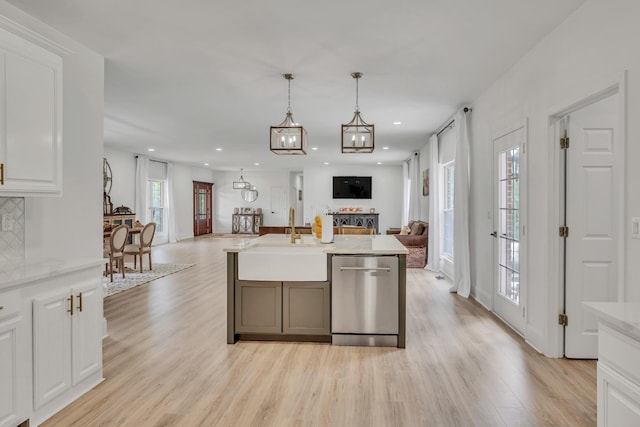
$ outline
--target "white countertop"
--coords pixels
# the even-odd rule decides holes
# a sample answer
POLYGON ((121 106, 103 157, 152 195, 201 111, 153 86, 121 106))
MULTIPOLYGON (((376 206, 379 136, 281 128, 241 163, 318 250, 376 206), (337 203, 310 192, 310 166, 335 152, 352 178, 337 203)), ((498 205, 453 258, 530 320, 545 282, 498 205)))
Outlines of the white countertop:
POLYGON ((392 255, 407 254, 409 250, 392 235, 334 235, 334 243, 320 243, 311 235, 302 235, 300 240, 295 245, 290 242, 290 235, 276 234, 268 234, 255 238, 246 238, 230 239, 229 245, 224 248, 224 252, 240 252, 254 246, 309 246, 324 247, 323 253, 332 254, 361 254, 384 255, 392 255))
POLYGON ((92 259, 72 260, 47 259, 45 260, 29 261, 20 265, 14 265, 0 269, 0 290, 27 284, 31 282, 37 281, 94 267, 100 266, 105 262, 101 259, 92 259))
POLYGON ((640 303, 603 302, 585 302, 584 305, 587 309, 595 314, 600 320, 633 337, 640 340, 640 303))

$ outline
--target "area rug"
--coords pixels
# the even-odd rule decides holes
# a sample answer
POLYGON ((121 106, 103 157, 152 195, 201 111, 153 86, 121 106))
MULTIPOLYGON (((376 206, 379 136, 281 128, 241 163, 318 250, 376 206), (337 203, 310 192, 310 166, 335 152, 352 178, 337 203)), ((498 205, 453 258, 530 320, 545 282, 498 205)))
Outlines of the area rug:
POLYGON ((107 297, 138 286, 191 267, 195 264, 154 264, 152 270, 143 269, 143 273, 139 273, 139 269, 133 269, 133 265, 125 264, 125 278, 123 279, 120 273, 114 273, 114 281, 110 283, 110 277, 103 277, 104 296, 107 297))

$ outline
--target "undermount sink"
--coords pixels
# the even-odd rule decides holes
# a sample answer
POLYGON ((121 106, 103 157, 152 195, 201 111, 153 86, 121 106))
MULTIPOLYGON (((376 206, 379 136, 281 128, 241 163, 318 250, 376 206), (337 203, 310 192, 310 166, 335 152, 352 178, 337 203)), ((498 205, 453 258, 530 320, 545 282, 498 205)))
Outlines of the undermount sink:
POLYGON ((257 245, 238 252, 238 280, 283 281, 327 281, 327 254, 323 252, 323 247, 291 245, 285 246, 257 245))

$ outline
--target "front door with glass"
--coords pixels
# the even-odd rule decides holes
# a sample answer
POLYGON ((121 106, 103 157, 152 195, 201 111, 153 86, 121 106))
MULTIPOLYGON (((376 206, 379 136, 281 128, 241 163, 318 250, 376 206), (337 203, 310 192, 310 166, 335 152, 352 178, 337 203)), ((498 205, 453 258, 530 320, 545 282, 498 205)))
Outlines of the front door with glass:
POLYGON ((212 233, 212 190, 213 184, 209 183, 193 181, 194 198, 194 236, 212 233))
POLYGON ((494 139, 494 210, 495 264, 494 311, 518 332, 524 335, 525 321, 525 303, 526 295, 521 262, 523 244, 521 213, 521 199, 523 198, 521 168, 525 138, 525 127, 521 126, 494 139))

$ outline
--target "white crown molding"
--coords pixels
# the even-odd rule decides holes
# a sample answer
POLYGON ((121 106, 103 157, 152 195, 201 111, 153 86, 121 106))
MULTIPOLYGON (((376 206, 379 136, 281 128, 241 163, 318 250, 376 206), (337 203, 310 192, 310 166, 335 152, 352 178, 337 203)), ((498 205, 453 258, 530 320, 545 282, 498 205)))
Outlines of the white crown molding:
POLYGON ((0 25, 7 30, 11 30, 16 33, 16 35, 26 36, 28 38, 54 50, 59 54, 72 55, 76 53, 74 51, 64 46, 49 39, 19 23, 3 15, 0 15, 0 25))

